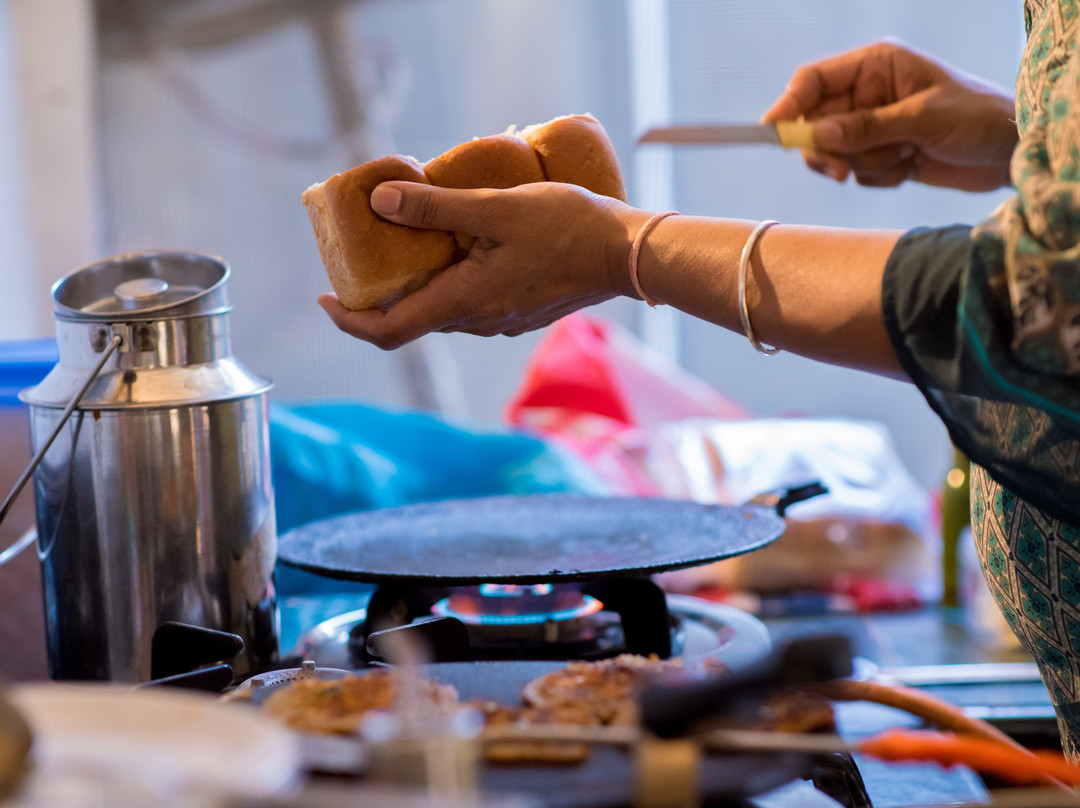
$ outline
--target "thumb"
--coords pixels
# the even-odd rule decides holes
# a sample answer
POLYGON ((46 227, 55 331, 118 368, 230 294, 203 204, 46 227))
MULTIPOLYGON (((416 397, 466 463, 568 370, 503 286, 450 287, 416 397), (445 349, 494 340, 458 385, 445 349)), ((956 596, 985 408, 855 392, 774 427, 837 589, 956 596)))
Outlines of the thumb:
POLYGON ((474 217, 470 215, 473 206, 475 191, 444 188, 425 184, 399 181, 379 183, 370 193, 369 200, 372 210, 381 217, 396 223, 419 228, 471 232, 474 217))
POLYGON ((819 151, 846 154, 854 153, 911 140, 914 129, 913 125, 916 118, 912 105, 903 102, 830 116, 815 121, 813 131, 815 145, 819 151))

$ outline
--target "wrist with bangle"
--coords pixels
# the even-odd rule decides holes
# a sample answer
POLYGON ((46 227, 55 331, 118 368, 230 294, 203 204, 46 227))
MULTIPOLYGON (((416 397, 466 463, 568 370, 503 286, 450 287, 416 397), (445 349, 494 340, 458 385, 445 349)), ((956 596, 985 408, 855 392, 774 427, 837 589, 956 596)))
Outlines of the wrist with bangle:
POLYGON ((762 344, 755 333, 750 320, 749 307, 747 299, 747 281, 753 252, 763 233, 771 227, 780 223, 774 220, 765 220, 758 223, 751 232, 746 241, 740 256, 737 281, 737 302, 740 319, 745 335, 752 345, 758 352, 768 355, 779 353, 780 349, 762 344))
MULTIPOLYGON (((744 334, 758 352, 768 355, 779 353, 779 348, 765 345, 758 339, 751 323, 747 295, 747 283, 753 252, 765 231, 780 223, 775 220, 765 220, 758 223, 752 230, 745 242, 740 255, 737 276, 737 307, 744 334)), ((629 258, 629 275, 632 286, 638 296, 652 308, 663 304, 649 295, 643 289, 639 275, 639 256, 646 238, 659 222, 671 216, 679 215, 678 211, 664 211, 653 215, 640 226, 633 240, 629 258)))
POLYGON ((679 211, 665 211, 653 215, 639 228, 633 240, 629 258, 629 274, 631 283, 637 295, 652 308, 663 303, 648 295, 642 287, 639 276, 639 258, 640 252, 646 238, 656 225, 665 218, 679 215, 679 211))

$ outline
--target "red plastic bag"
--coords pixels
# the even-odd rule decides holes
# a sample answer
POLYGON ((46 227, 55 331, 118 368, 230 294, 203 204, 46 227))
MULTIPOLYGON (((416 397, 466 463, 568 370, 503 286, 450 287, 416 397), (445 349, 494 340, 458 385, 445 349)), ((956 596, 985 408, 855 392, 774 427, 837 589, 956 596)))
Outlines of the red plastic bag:
POLYGON ((520 386, 507 405, 505 416, 509 423, 529 427, 551 439, 565 443, 588 460, 591 466, 617 493, 649 495, 661 493, 637 460, 647 434, 664 423, 692 418, 744 419, 749 414, 740 406, 695 377, 678 369, 616 325, 578 313, 565 317, 551 326, 527 365, 520 386))

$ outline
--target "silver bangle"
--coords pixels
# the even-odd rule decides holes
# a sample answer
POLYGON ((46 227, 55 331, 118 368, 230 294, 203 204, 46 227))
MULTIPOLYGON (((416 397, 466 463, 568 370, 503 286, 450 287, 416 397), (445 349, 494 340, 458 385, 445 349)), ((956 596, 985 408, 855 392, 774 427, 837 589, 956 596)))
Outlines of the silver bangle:
POLYGON ((780 223, 774 220, 766 220, 759 223, 749 235, 741 253, 738 276, 738 308, 744 333, 754 348, 761 353, 771 355, 780 352, 779 348, 763 345, 756 336, 751 325, 747 301, 746 290, 747 277, 752 253, 757 242, 762 234, 769 228, 780 223))

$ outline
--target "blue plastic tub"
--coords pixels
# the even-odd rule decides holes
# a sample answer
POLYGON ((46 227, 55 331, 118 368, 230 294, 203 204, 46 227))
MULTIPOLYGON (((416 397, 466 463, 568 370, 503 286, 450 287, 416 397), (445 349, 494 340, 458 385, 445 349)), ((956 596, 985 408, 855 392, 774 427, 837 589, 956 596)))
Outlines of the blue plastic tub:
POLYGON ((58 361, 58 351, 55 339, 51 338, 31 340, 0 342, 0 406, 21 406, 18 396, 20 391, 38 384, 58 361))

